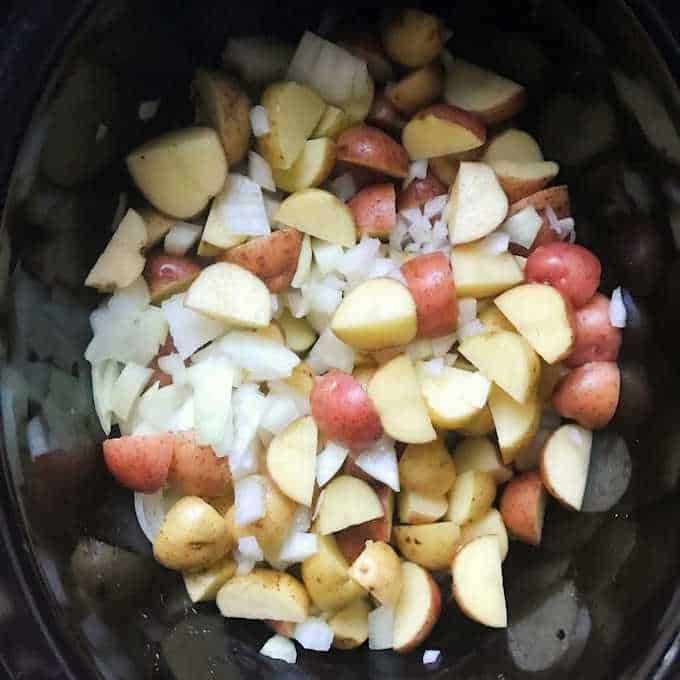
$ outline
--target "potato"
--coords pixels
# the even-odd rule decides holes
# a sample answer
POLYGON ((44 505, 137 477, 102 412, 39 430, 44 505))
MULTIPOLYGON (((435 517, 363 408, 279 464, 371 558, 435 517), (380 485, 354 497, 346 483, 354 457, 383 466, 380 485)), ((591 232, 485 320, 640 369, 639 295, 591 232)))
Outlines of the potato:
POLYGON ((622 342, 622 331, 612 326, 609 317, 609 299, 603 295, 596 293, 590 301, 574 313, 572 320, 575 338, 571 352, 564 363, 570 367, 576 367, 594 361, 617 361, 622 342))
POLYGON ((446 515, 446 519, 460 525, 478 519, 487 512, 493 503, 496 493, 496 484, 490 473, 476 470, 472 470, 459 475, 456 479, 449 495, 449 508, 446 515))
POLYGON ((285 429, 274 437, 268 447, 266 457, 267 470, 272 479, 283 493, 293 500, 307 507, 311 506, 316 477, 316 460, 318 433, 316 424, 311 416, 306 416, 298 419, 289 424, 285 429))
POLYGON ((436 496, 427 496, 410 491, 402 490, 398 496, 398 511, 399 519, 402 524, 426 524, 435 522, 443 517, 446 513, 448 509, 448 498, 446 495, 436 496))
POLYGON ((302 232, 326 241, 346 247, 352 247, 356 242, 356 226, 350 209, 332 194, 323 190, 313 188, 296 192, 287 197, 282 203, 274 217, 274 221, 297 229, 302 232))
POLYGON ((408 173, 409 159, 406 150, 383 131, 377 128, 365 125, 356 125, 344 131, 337 140, 337 160, 357 166, 370 169, 399 179, 405 178, 408 173))
POLYGON ((215 129, 218 134, 226 155, 227 161, 230 166, 236 165, 245 157, 249 147, 251 130, 249 116, 251 104, 247 96, 241 89, 236 80, 217 72, 204 69, 197 69, 192 85, 195 102, 197 123, 207 125, 215 129))
POLYGON ((459 352, 477 367, 483 375, 494 382, 518 402, 525 403, 533 393, 539 377, 540 365, 538 357, 526 340, 517 334, 504 331, 492 331, 487 333, 466 338, 459 345, 459 352))
POLYGON ((285 379, 285 383, 304 396, 310 396, 312 390, 314 385, 314 373, 307 363, 301 362, 294 368, 291 376, 285 379))
POLYGON ((331 329, 338 338, 356 349, 372 351, 407 344, 415 338, 417 330, 417 315, 415 302, 408 289, 396 280, 387 278, 374 278, 364 282, 347 294, 337 309, 331 321, 331 329))
POLYGON ((583 306, 592 298, 600 284, 601 265, 597 257, 583 246, 562 242, 554 242, 540 247, 533 251, 527 260, 525 271, 525 279, 529 282, 546 283, 553 286, 563 294, 572 304, 577 309, 583 306))
POLYGON ((540 476, 535 470, 521 474, 510 481, 503 491, 500 502, 500 511, 505 525, 512 536, 531 545, 539 545, 541 540, 547 495, 540 476))
POLYGON ((398 210, 400 211, 412 208, 421 208, 429 201, 434 198, 448 193, 448 184, 443 183, 433 172, 429 172, 424 179, 417 178, 410 182, 407 186, 400 189, 397 200, 398 210))
POLYGON ((399 461, 399 472, 400 486, 404 489, 428 496, 440 496, 445 494, 452 488, 456 475, 455 466, 447 448, 439 438, 426 444, 411 444, 406 447, 399 461))
POLYGON ((487 435, 494 431, 494 426, 488 404, 478 412, 474 417, 456 430, 462 435, 469 436, 480 436, 487 435))
POLYGON ((226 583, 217 594, 217 604, 221 614, 228 618, 240 618, 261 620, 268 619, 301 623, 307 619, 309 610, 309 597, 303 585, 290 574, 269 569, 258 568, 245 575, 235 576, 226 583))
POLYGON ((242 267, 231 263, 221 262, 206 267, 188 289, 184 302, 185 306, 207 316, 241 327, 260 328, 268 326, 271 320, 271 303, 269 291, 264 283, 257 277, 242 267))
POLYGON ((447 257, 441 251, 415 257, 401 265, 401 272, 415 302, 418 322, 418 338, 432 338, 450 334, 456 330, 458 318, 458 308, 456 292, 450 264, 447 257))
POLYGON ((102 447, 104 460, 108 469, 120 484, 132 490, 144 493, 154 493, 165 485, 174 453, 174 436, 170 434, 160 434, 156 435, 136 435, 104 440, 102 447))
POLYGON ((363 551, 350 567, 349 572, 350 577, 382 604, 389 607, 395 606, 401 592, 401 564, 399 558, 392 548, 386 542, 367 541, 363 551))
POLYGON ((339 550, 333 536, 321 535, 318 539, 318 552, 304 561, 301 569, 302 579, 313 603, 323 611, 327 612, 340 611, 365 595, 363 588, 348 575, 349 566, 339 550))
POLYGON ((332 105, 328 105, 325 111, 311 135, 313 139, 307 142, 322 138, 327 138, 334 139, 344 130, 352 125, 352 121, 346 113, 341 109, 332 105))
MULTIPOLYGON (((428 167, 434 175, 444 184, 448 187, 452 186, 455 182, 459 169, 461 158, 456 154, 448 156, 434 157, 428 160, 428 167)), ((477 153, 476 149, 471 153, 477 153)))
POLYGON ((366 88, 360 96, 346 101, 342 104, 344 112, 350 120, 352 124, 364 122, 371 108, 375 93, 375 86, 372 78, 369 77, 366 83, 366 88))
POLYGON ((194 127, 171 132, 150 141, 128 154, 126 160, 128 169, 136 185, 152 205, 162 212, 180 219, 192 217, 203 210, 211 198, 217 194, 225 183, 228 168, 225 154, 217 133, 210 128, 194 127))
POLYGON ((520 163, 529 163, 543 160, 543 154, 536 140, 527 132, 514 128, 509 128, 498 134, 490 141, 485 150, 482 160, 492 166, 495 161, 505 160, 520 163))
POLYGON ((459 440, 453 452, 452 456, 457 475, 468 471, 475 470, 489 472, 497 484, 506 483, 512 476, 512 470, 504 465, 501 461, 498 449, 486 436, 475 436, 459 440))
POLYGON ((489 405, 504 463, 508 464, 513 461, 519 451, 528 445, 538 429, 541 417, 541 402, 533 395, 529 396, 524 403, 519 403, 500 388, 494 385, 489 396, 489 405))
POLYGON ((500 554, 496 537, 488 535, 479 537, 462 546, 452 562, 452 589, 454 598, 463 613, 473 620, 491 627, 502 628, 507 626, 507 615, 500 554))
POLYGON ((480 147, 486 142, 486 128, 477 118, 460 109, 444 104, 434 104, 418 112, 405 126, 402 133, 402 144, 413 161, 464 153, 480 147))
POLYGON ((393 184, 378 184, 361 189, 347 204, 351 211, 360 234, 378 238, 387 238, 396 225, 396 196, 393 184))
POLYGON ((382 129, 396 136, 400 134, 406 122, 385 95, 384 92, 379 92, 375 96, 366 120, 369 125, 382 129))
POLYGON ((558 428, 548 439, 541 454, 540 463, 540 477, 548 492, 557 500, 568 508, 580 510, 586 486, 592 445, 592 432, 582 427, 569 424, 558 428))
POLYGON ((253 238, 243 244, 230 248, 218 257, 218 261, 231 263, 239 266, 249 271, 263 281, 271 293, 278 293, 287 290, 295 274, 302 243, 302 234, 295 229, 282 229, 265 236, 253 238))
POLYGON ((376 36, 369 32, 362 32, 360 33, 353 33, 344 37, 338 41, 339 45, 367 63, 369 73, 374 80, 381 83, 386 83, 394 80, 394 70, 391 63, 385 55, 380 41, 376 36))
POLYGON ((209 601, 215 600, 219 590, 236 572, 236 564, 230 557, 226 557, 217 563, 199 571, 191 573, 184 573, 183 578, 187 592, 192 602, 209 601))
POLYGON ((497 538, 502 562, 506 558, 509 546, 507 531, 500 513, 496 508, 491 508, 489 511, 478 519, 468 523, 462 527, 460 536, 459 545, 463 545, 481 536, 492 535, 497 538))
POLYGON ((384 516, 384 509, 374 489, 367 483, 359 479, 345 475, 338 475, 324 488, 323 497, 318 516, 318 522, 319 532, 323 535, 337 532, 347 527, 363 523, 384 516), (346 502, 348 498, 352 499, 351 503, 346 502))
POLYGON ((527 98, 525 89, 517 83, 456 57, 453 62, 446 78, 444 98, 446 102, 476 115, 487 124, 496 124, 513 117, 524 108, 527 98))
POLYGON ((234 540, 223 517, 208 503, 195 496, 185 496, 175 503, 166 515, 153 544, 153 551, 155 559, 167 568, 185 571, 198 570, 210 566, 225 557, 232 547, 234 540))
POLYGON ((307 350, 316 342, 317 335, 306 319, 302 318, 299 319, 292 316, 288 309, 284 309, 278 319, 278 322, 283 334, 283 339, 288 347, 292 350, 299 353, 307 350))
POLYGON ((402 574, 402 591, 394 613, 393 649, 397 652, 404 653, 410 652, 424 641, 430 633, 437 622, 441 611, 441 594, 439 588, 433 578, 425 569, 411 562, 403 562, 401 566, 402 574))
POLYGON ((496 229, 505 219, 508 209, 508 200, 492 168, 482 163, 470 162, 461 162, 455 182, 451 189, 450 198, 444 215, 448 222, 451 242, 454 245, 467 243, 481 239, 496 229))
POLYGON ((322 117, 326 106, 322 99, 309 87, 293 82, 279 82, 268 86, 262 96, 261 103, 267 110, 270 131, 265 135, 257 138, 258 150, 273 169, 286 169, 291 168, 303 150, 306 142, 322 117))
POLYGON ((363 599, 359 599, 338 612, 328 619, 328 624, 334 632, 333 646, 337 649, 349 650, 359 647, 365 643, 368 638, 368 616, 370 612, 370 605, 363 599))
POLYGON ((459 544, 460 534, 460 529, 458 525, 452 522, 440 522, 431 524, 423 524, 415 526, 400 526, 394 527, 394 540, 402 556, 406 559, 430 570, 441 570, 449 568, 459 544))
POLYGON ((497 330, 514 332, 518 331, 509 320, 501 313, 499 309, 492 304, 484 309, 479 310, 479 301, 478 304, 478 318, 486 330, 497 330))
POLYGON ((379 368, 369 383, 367 391, 379 414, 384 431, 394 439, 406 443, 425 443, 436 439, 436 434, 432 426, 425 403, 421 395, 413 363, 407 355, 400 355, 379 368))
POLYGON ((171 296, 185 291, 200 273, 202 266, 192 258, 184 256, 173 256, 160 253, 152 253, 147 258, 143 274, 148 285, 152 303, 156 304, 171 296))
POLYGON ((333 369, 317 380, 310 396, 311 412, 322 433, 327 439, 336 441, 352 449, 359 450, 364 449, 382 436, 383 430, 377 410, 363 387, 352 376, 333 369))
POLYGON ((551 399, 552 406, 560 416, 574 420, 581 425, 590 429, 601 429, 609 423, 616 412, 619 400, 621 381, 620 370, 615 362, 591 362, 574 369, 558 385, 551 399))
POLYGON ((377 369, 375 366, 360 366, 355 368, 352 374, 356 381, 361 385, 364 390, 367 390, 368 384, 375 373, 377 369))
POLYGON ((441 66, 434 61, 420 68, 407 74, 395 83, 388 83, 385 88, 385 95, 396 109, 406 114, 412 114, 438 99, 443 89, 443 72, 441 66))
POLYGON ((411 68, 417 68, 425 65, 432 61, 441 53, 444 43, 444 28, 439 18, 433 15, 417 9, 404 9, 389 17, 382 27, 382 41, 388 56, 401 65, 411 68))
POLYGON ((544 161, 538 161, 527 163, 521 163, 505 160, 498 160, 491 164, 498 179, 510 202, 516 202, 546 187, 559 173, 559 166, 556 162, 544 161))
POLYGON ((230 491, 232 487, 231 476, 227 460, 216 456, 210 446, 201 446, 197 444, 192 432, 180 432, 174 434, 173 458, 168 473, 168 482, 180 491, 181 495, 190 495, 210 498, 222 496, 230 491))
POLYGON ((316 187, 322 184, 330 174, 335 162, 336 153, 334 140, 326 137, 307 140, 300 154, 292 166, 287 169, 273 169, 273 176, 276 186, 284 191, 293 192, 312 187, 316 187))
POLYGON ((254 332, 255 334, 260 337, 272 340, 282 345, 286 344, 285 341, 283 332, 280 325, 277 321, 272 321, 267 327, 261 328, 254 332))
POLYGON ((146 248, 147 251, 164 239, 167 233, 176 222, 176 220, 162 214, 150 207, 141 208, 137 211, 143 220, 146 226, 147 235, 146 248))
POLYGON ((144 269, 145 259, 140 252, 147 242, 147 230, 144 222, 140 215, 132 209, 128 209, 108 244, 89 273, 85 281, 86 286, 93 287, 102 292, 112 291, 116 288, 125 288, 134 282, 140 275, 144 269))

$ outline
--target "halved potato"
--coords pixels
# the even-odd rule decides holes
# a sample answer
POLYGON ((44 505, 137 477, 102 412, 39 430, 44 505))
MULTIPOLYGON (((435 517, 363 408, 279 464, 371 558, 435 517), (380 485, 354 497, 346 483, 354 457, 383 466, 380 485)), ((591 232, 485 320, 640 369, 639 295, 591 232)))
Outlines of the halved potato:
POLYGON ((458 432, 462 435, 473 437, 487 435, 493 432, 494 428, 492 419, 488 405, 479 411, 474 417, 458 429, 458 432))
POLYGON ((149 250, 153 246, 161 241, 176 222, 176 220, 163 214, 152 208, 151 207, 141 208, 137 211, 143 220, 146 226, 147 236, 147 240, 145 250, 149 250))
POLYGON ((232 577, 217 593, 217 605, 222 615, 228 618, 238 618, 262 620, 267 619, 300 623, 306 620, 309 610, 309 597, 302 583, 290 574, 269 569, 257 568, 248 574, 232 577))
POLYGON ((393 530, 394 541, 404 558, 430 570, 440 570, 449 568, 459 544, 460 534, 460 526, 453 522, 441 522, 411 526, 396 526, 393 530))
POLYGON ((440 496, 447 493, 451 488, 455 480, 456 472, 450 453, 440 438, 424 444, 409 444, 403 452, 399 461, 399 476, 401 488, 429 496, 440 496))
POLYGON ((384 511, 381 502, 373 488, 363 480, 346 475, 338 475, 325 487, 318 516, 318 522, 319 532, 323 535, 334 533, 347 527, 363 523, 384 516, 384 511), (348 502, 351 497, 352 501, 348 502))
POLYGON ((332 105, 328 105, 324 113, 312 134, 313 139, 328 137, 332 139, 336 138, 339 134, 353 124, 353 120, 341 109, 332 105))
POLYGON ((543 155, 537 142, 529 133, 515 128, 510 128, 495 136, 486 147, 483 157, 483 161, 493 166, 494 162, 501 160, 511 161, 519 163, 529 163, 543 160, 543 155))
POLYGON ((407 114, 412 114, 437 99, 441 94, 443 87, 443 74, 441 66, 434 61, 416 70, 408 73, 398 81, 385 86, 385 96, 397 110, 407 114))
POLYGON ((489 404, 504 463, 508 464, 513 461, 518 452, 528 444, 538 429, 541 417, 542 405, 535 395, 531 395, 521 404, 500 388, 494 385, 489 396, 489 404))
POLYGON ((398 493, 398 511, 399 519, 402 524, 426 524, 435 522, 442 518, 446 513, 448 509, 448 498, 446 495, 436 496, 428 496, 411 491, 403 490, 398 493))
POLYGON ((454 522, 460 526, 483 516, 489 509, 493 503, 496 493, 496 483, 490 473, 476 470, 471 470, 458 476, 449 495, 449 506, 446 517, 450 521, 454 522))
POLYGON ((522 270, 511 253, 491 254, 486 252, 476 243, 453 247, 451 254, 451 261, 456 289, 458 297, 470 297, 481 298, 496 295, 520 283, 525 279, 522 270))
POLYGON ((511 203, 518 201, 539 191, 548 185, 559 173, 559 165, 551 161, 537 161, 529 163, 521 163, 504 160, 498 160, 491 164, 499 182, 511 203))
POLYGON ((314 343, 317 337, 316 333, 309 323, 303 318, 297 319, 290 314, 289 310, 285 309, 283 313, 279 316, 278 321, 285 338, 285 344, 292 350, 296 352, 304 352, 310 348, 314 343))
POLYGON ((416 68, 429 63, 441 53, 444 43, 444 27, 439 17, 419 9, 410 8, 396 11, 385 21, 382 27, 382 43, 387 54, 397 63, 410 68, 416 68))
POLYGON ((492 304, 478 313, 478 318, 487 330, 503 330, 512 332, 516 332, 517 330, 507 318, 501 313, 499 309, 492 304))
POLYGON ((531 545, 540 545, 544 520, 547 496, 540 476, 537 471, 528 471, 516 477, 505 487, 500 502, 500 511, 505 525, 513 537, 531 545))
POLYGON ((293 192, 312 187, 317 187, 327 179, 335 162, 335 145, 331 138, 324 137, 306 141, 302 151, 292 166, 288 169, 273 169, 273 176, 276 186, 288 192, 293 192))
POLYGON ((392 548, 386 542, 369 540, 361 553, 350 567, 349 574, 362 588, 368 592, 382 604, 391 607, 395 606, 401 593, 402 583, 401 565, 399 558, 392 548))
POLYGON ((461 528, 460 545, 468 543, 481 536, 493 535, 497 538, 502 562, 506 558, 509 547, 508 533, 500 513, 496 508, 491 508, 487 513, 476 520, 469 522, 461 528))
POLYGON ((207 601, 211 601, 215 599, 220 588, 235 574, 237 565, 231 557, 226 557, 215 564, 200 571, 195 572, 183 573, 183 578, 187 592, 192 602, 207 601))
POLYGON ((497 484, 506 483, 512 476, 512 470, 504 465, 501 461, 498 449, 486 436, 473 436, 459 441, 453 452, 453 461, 458 475, 471 470, 478 470, 488 472, 492 475, 497 484))
POLYGON ((368 638, 368 616, 371 610, 368 602, 364 599, 359 599, 344 608, 328 619, 328 624, 334 632, 333 646, 337 649, 354 649, 364 644, 368 638))

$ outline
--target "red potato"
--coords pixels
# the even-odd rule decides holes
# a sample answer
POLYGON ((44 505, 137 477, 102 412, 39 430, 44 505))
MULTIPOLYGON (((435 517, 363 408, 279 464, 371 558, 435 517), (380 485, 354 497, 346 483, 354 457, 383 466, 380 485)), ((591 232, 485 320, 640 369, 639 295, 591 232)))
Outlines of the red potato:
POLYGON ((407 286, 415 301, 418 324, 418 338, 435 338, 452 333, 457 328, 458 310, 456 291, 449 260, 441 251, 415 257, 401 266, 401 271, 406 281, 407 286))
POLYGON ((227 459, 216 457, 211 447, 198 445, 195 441, 193 433, 178 433, 174 436, 174 453, 168 474, 168 481, 176 486, 183 495, 207 497, 215 497, 222 496, 231 485, 231 477, 227 459))
POLYGON ((190 257, 182 256, 173 256, 162 253, 153 253, 148 255, 143 273, 144 277, 148 284, 152 303, 157 303, 175 294, 182 292, 188 288, 201 271, 201 265, 190 257))
POLYGON ((262 280, 267 286, 270 292, 277 293, 286 290, 294 277, 302 244, 302 235, 298 230, 290 228, 276 231, 266 236, 256 237, 241 245, 228 249, 219 257, 219 261, 236 264, 248 270, 262 280))
POLYGON ((409 183, 407 187, 400 190, 397 201, 399 211, 412 208, 421 208, 430 200, 438 196, 448 193, 448 188, 437 176, 430 172, 427 175, 424 179, 416 179, 409 183))
POLYGON ((409 158, 405 149, 387 134, 378 128, 365 125, 356 125, 342 132, 336 143, 337 160, 368 168, 390 176, 402 179, 408 175, 409 158))
POLYGON ((616 361, 622 344, 622 334, 621 330, 612 326, 609 317, 609 299, 601 294, 596 294, 592 300, 575 312, 572 318, 572 325, 575 335, 574 347, 565 362, 567 366, 574 368, 590 362, 601 361, 616 361))
POLYGON ((406 123, 406 121, 393 105, 384 92, 380 92, 375 96, 370 110, 367 117, 367 122, 371 125, 382 129, 394 134, 400 134, 406 123))
POLYGON ((348 203, 356 224, 359 233, 375 237, 388 236, 396 225, 396 192, 393 184, 378 184, 361 189, 348 203))
POLYGON ((621 381, 619 368, 615 362, 591 362, 574 369, 560 382, 552 396, 552 406, 560 416, 573 420, 587 429, 601 429, 609 423, 615 414, 618 405, 621 381))
POLYGON ((170 334, 167 335, 165 342, 161 346, 155 358, 149 363, 148 367, 153 369, 154 372, 151 377, 148 384, 152 386, 155 382, 159 382, 160 387, 164 387, 172 384, 172 377, 160 369, 158 363, 159 358, 178 352, 170 334))
POLYGON ((167 480, 174 453, 174 435, 165 433, 156 435, 137 435, 105 440, 103 444, 103 453, 105 462, 112 475, 124 486, 135 491, 146 493, 154 493, 164 486, 167 480))
POLYGON ((382 436, 383 430, 378 412, 370 398, 359 382, 350 375, 334 369, 317 380, 310 395, 311 412, 321 432, 326 438, 337 442, 355 450, 363 449, 382 436))
POLYGON ((504 489, 500 502, 500 510, 503 521, 508 531, 517 539, 531 545, 539 545, 541 540, 547 496, 539 472, 531 471, 520 475, 511 480, 504 489))
POLYGON ((577 309, 583 306, 593 297, 600 283, 601 271, 601 265, 599 260, 592 252, 581 246, 562 242, 555 242, 538 248, 528 256, 524 273, 526 281, 550 284, 561 292, 572 304, 577 309))

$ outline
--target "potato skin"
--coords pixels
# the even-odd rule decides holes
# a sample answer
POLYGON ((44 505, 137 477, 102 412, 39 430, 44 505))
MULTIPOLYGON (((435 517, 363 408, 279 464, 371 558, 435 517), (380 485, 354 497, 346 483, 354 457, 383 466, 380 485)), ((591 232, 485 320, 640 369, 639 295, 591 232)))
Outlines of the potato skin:
POLYGON ((407 74, 397 82, 386 86, 385 94, 395 108, 406 114, 411 114, 426 106, 438 98, 442 92, 444 81, 443 68, 436 62, 431 62, 422 68, 407 74))
POLYGON ((563 417, 575 420, 579 424, 588 429, 599 429, 605 427, 615 415, 619 400, 621 379, 618 365, 613 362, 591 362, 574 369, 557 387, 552 397, 553 408, 563 417))
POLYGON ((440 438, 425 444, 411 444, 407 446, 399 461, 399 475, 402 488, 411 491, 428 496, 440 496, 449 492, 456 478, 456 473, 453 459, 440 438))
POLYGON ((396 225, 396 196, 394 185, 386 183, 366 187, 358 192, 348 203, 356 223, 359 233, 375 237, 385 237, 389 235, 396 225))
POLYGON ((428 172, 427 176, 423 179, 416 179, 409 183, 407 187, 400 190, 398 197, 398 210, 400 211, 411 208, 421 208, 431 199, 448 193, 448 188, 433 172, 428 172))
POLYGON ((561 292, 573 305, 577 309, 583 306, 593 297, 600 283, 601 271, 601 264, 597 257, 590 251, 578 245, 561 242, 556 242, 539 247, 530 254, 526 262, 525 275, 526 281, 550 284, 561 292))
POLYGON ((344 131, 338 138, 336 148, 338 161, 346 162, 371 169, 387 175, 401 179, 405 178, 408 174, 409 160, 406 150, 388 135, 380 129, 366 125, 356 125, 344 131))
POLYGON ((516 538, 531 545, 540 545, 546 497, 540 474, 536 471, 530 471, 514 478, 505 486, 500 502, 500 510, 503 521, 508 531, 516 538))
POLYGON ((401 564, 398 555, 387 543, 378 541, 367 541, 363 551, 350 567, 349 574, 354 580, 385 606, 395 606, 399 598, 402 584, 401 564))
POLYGON ((392 104, 384 92, 379 92, 375 96, 366 120, 369 125, 379 128, 396 135, 400 134, 406 123, 404 119, 392 104))
POLYGON ((383 44, 389 57, 401 65, 412 68, 416 68, 426 65, 438 56, 443 48, 443 27, 440 20, 436 16, 417 9, 404 9, 388 19, 383 26, 382 35, 383 44))
POLYGON ((617 361, 622 342, 622 334, 621 330, 612 326, 609 317, 609 299, 601 294, 596 294, 592 300, 575 312, 572 318, 572 326, 574 330, 575 340, 571 353, 565 362, 567 366, 574 368, 593 361, 617 361))
POLYGON ((246 269, 261 279, 272 293, 277 293, 287 289, 294 277, 302 244, 302 235, 298 230, 290 228, 276 231, 266 236, 256 237, 241 245, 228 249, 219 257, 219 261, 236 264, 246 269))
POLYGON ((168 481, 176 485, 183 495, 188 495, 206 497, 216 497, 224 495, 227 490, 231 488, 232 481, 227 459, 216 457, 211 447, 198 445, 195 441, 193 433, 178 433, 173 435, 174 439, 174 453, 168 476, 168 481))
POLYGON ((322 434, 331 440, 336 441, 354 450, 363 449, 382 436, 383 430, 378 413, 370 398, 359 382, 350 375, 334 369, 317 380, 311 393, 310 400, 312 414, 322 434))
POLYGON ((418 323, 418 338, 434 338, 454 332, 457 326, 458 314, 457 296, 449 259, 441 251, 415 257, 401 266, 401 271, 416 304, 418 323))

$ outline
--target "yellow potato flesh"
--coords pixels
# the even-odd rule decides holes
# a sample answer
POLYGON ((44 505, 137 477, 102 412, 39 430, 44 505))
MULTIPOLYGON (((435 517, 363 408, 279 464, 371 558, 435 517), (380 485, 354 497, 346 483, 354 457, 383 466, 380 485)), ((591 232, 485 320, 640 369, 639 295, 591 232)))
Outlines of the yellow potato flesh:
POLYGON ((460 527, 453 522, 437 522, 437 523, 408 526, 398 526, 393 528, 393 534, 397 547, 404 558, 430 570, 449 569, 460 539, 460 527))
POLYGON ((306 141, 302 151, 293 165, 288 169, 273 169, 273 175, 276 186, 288 192, 293 192, 320 185, 327 179, 333 167, 335 160, 335 143, 329 138, 320 138, 306 141))
POLYGON ((424 524, 435 522, 446 514, 448 507, 448 498, 446 495, 436 496, 429 496, 406 490, 402 490, 398 496, 398 513, 400 521, 404 524, 424 524))
POLYGON ((498 539, 498 544, 502 561, 506 559, 509 547, 509 541, 507 531, 504 523, 499 511, 495 508, 491 508, 485 515, 474 521, 468 523, 461 528, 460 545, 464 545, 481 536, 492 535, 498 539))
POLYGON ((504 463, 510 463, 521 449, 527 445, 538 429, 541 416, 541 405, 535 395, 527 399, 525 403, 519 403, 495 385, 489 397, 489 405, 494 423, 504 463))
POLYGON ((480 298, 498 294, 524 281, 523 273, 513 256, 509 253, 503 253, 496 255, 485 253, 476 243, 454 247, 451 254, 451 262, 458 296, 480 298))
POLYGON ((318 517, 319 532, 323 535, 334 533, 348 527, 363 523, 384 516, 384 511, 379 499, 372 487, 360 479, 346 475, 340 475, 332 480, 324 489, 323 497, 318 517), (353 499, 351 503, 347 502, 349 498, 353 499))
POLYGON ((417 118, 410 121, 404 129, 402 139, 405 148, 412 160, 419 160, 465 152, 480 147, 484 142, 470 130, 462 125, 439 118, 433 115, 429 115, 422 118, 417 118))
POLYGON ((449 495, 449 508, 446 515, 446 519, 461 525, 479 518, 487 512, 493 503, 496 493, 496 485, 491 473, 475 470, 466 472, 458 476, 449 495))

